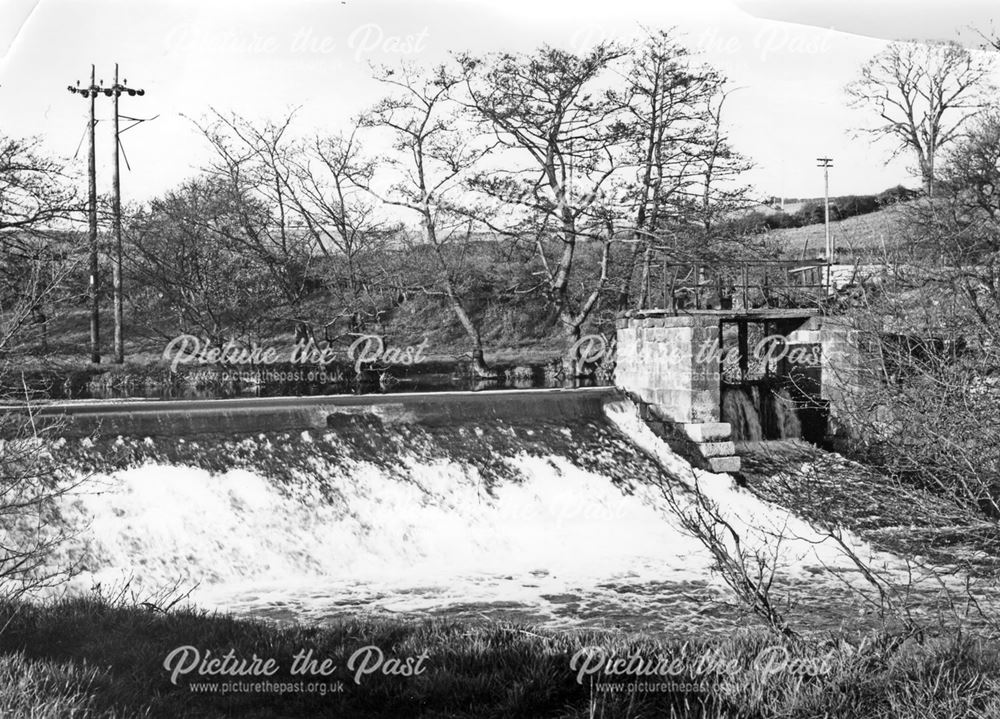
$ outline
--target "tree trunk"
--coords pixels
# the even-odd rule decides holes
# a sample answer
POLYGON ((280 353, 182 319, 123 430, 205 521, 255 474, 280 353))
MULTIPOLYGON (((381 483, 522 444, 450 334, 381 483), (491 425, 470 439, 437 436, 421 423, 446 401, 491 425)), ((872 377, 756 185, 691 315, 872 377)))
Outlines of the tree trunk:
POLYGON ((568 284, 572 268, 577 236, 574 221, 568 210, 564 209, 562 213, 561 222, 562 226, 560 232, 563 243, 563 252, 550 287, 550 295, 554 301, 556 314, 561 313, 565 307, 568 299, 568 284))
POLYGON ((637 242, 634 246, 631 254, 619 288, 617 303, 617 310, 623 312, 629 309, 629 304, 631 300, 631 285, 635 270, 638 264, 638 258, 642 254, 643 246, 642 242, 637 242))
POLYGON ((453 310, 469 337, 472 346, 471 357, 471 370, 475 376, 484 379, 496 379, 497 373, 485 363, 484 352, 480 332, 466 311, 458 297, 449 290, 448 296, 453 310))
POLYGON ((588 374, 579 359, 578 353, 576 350, 576 343, 580 340, 581 334, 582 319, 573 319, 567 312, 562 319, 569 347, 563 361, 563 368, 569 378, 576 379, 588 374))
POLYGON ((295 343, 310 344, 315 342, 315 338, 313 329, 311 325, 305 321, 301 320, 294 320, 294 333, 295 343))
POLYGON ((646 247, 644 248, 642 270, 640 284, 640 294, 637 309, 646 309, 651 301, 650 292, 652 254, 651 241, 647 239, 646 247))
POLYGON ((920 167, 925 191, 928 198, 933 198, 934 194, 935 174, 935 158, 929 152, 925 157, 921 158, 920 167))
POLYGON ((607 285, 611 243, 614 233, 609 226, 608 235, 604 242, 601 260, 601 272, 597 285, 586 300, 580 310, 575 316, 565 307, 561 313, 560 317, 570 344, 567 360, 564 364, 571 376, 576 377, 590 376, 593 368, 584 367, 578 356, 577 343, 581 337, 582 327, 599 303, 601 293, 607 285))

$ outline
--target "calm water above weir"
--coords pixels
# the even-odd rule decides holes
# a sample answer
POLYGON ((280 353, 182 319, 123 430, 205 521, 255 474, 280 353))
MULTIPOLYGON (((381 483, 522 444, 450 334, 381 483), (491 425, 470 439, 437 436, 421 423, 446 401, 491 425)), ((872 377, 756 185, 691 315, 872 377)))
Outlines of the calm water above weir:
POLYGON ((429 362, 413 366, 400 366, 381 371, 366 371, 358 375, 351 366, 331 366, 324 370, 307 367, 277 367, 251 371, 236 369, 189 370, 179 374, 172 374, 165 369, 123 371, 110 367, 78 372, 44 371, 27 372, 16 376, 16 387, 10 387, 11 393, 23 394, 25 386, 36 399, 188 399, 195 400, 252 397, 305 396, 352 394, 385 394, 442 391, 473 391, 507 389, 572 388, 610 385, 610 376, 572 378, 551 363, 543 364, 497 365, 495 378, 478 378, 469 371, 467 362, 429 362))

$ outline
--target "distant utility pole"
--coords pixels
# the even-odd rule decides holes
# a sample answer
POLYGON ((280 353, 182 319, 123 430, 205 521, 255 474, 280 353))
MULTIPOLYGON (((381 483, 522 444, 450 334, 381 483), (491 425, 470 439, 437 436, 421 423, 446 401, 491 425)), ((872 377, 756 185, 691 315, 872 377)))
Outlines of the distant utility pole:
POLYGON ((817 158, 818 166, 824 169, 824 174, 825 190, 824 194, 825 200, 825 228, 826 250, 826 258, 828 263, 833 263, 833 248, 831 240, 830 227, 829 179, 829 168, 833 167, 833 162, 832 158, 822 157, 824 158, 817 158))
POLYGON ((124 92, 131 96, 144 95, 144 90, 130 88, 118 82, 118 65, 116 62, 113 87, 104 92, 113 96, 114 119, 113 121, 114 133, 113 196, 113 216, 115 239, 115 256, 113 266, 114 341, 114 363, 124 364, 123 311, 123 294, 122 271, 123 249, 121 227, 121 201, 119 160, 121 152, 119 125, 119 96, 124 92))
POLYGON ((115 236, 115 254, 113 266, 114 340, 114 362, 120 364, 124 363, 123 321, 122 262, 123 250, 121 234, 121 212, 119 160, 121 148, 120 141, 118 99, 123 92, 131 96, 144 95, 144 90, 129 88, 118 82, 118 67, 117 62, 115 66, 114 84, 108 88, 95 84, 95 69, 92 64, 90 86, 85 88, 69 86, 68 90, 90 100, 89 149, 88 162, 89 190, 90 272, 89 296, 91 309, 90 328, 91 362, 100 363, 99 294, 97 223, 96 163, 95 138, 95 99, 100 93, 113 98, 114 118, 113 207, 113 220, 115 236))
POLYGON ((88 132, 89 140, 88 163, 89 191, 88 217, 89 223, 89 266, 90 270, 89 285, 90 323, 90 345, 91 363, 101 363, 100 345, 99 308, 98 292, 99 288, 98 262, 97 211, 95 132, 95 100, 100 89, 95 83, 95 67, 91 65, 90 87, 80 88, 78 80, 77 87, 70 86, 66 88, 72 93, 78 93, 89 101, 89 123, 88 132))

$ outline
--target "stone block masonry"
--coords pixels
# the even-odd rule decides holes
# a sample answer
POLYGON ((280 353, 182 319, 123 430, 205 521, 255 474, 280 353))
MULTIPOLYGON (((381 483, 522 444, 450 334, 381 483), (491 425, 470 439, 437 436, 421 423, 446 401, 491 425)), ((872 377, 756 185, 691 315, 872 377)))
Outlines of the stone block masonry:
POLYGON ((821 396, 829 405, 827 440, 835 449, 839 448, 856 429, 850 426, 851 398, 857 391, 861 382, 859 366, 858 334, 848 321, 838 318, 825 317, 820 332, 820 339, 822 346, 821 373, 821 396))
POLYGON ((721 381, 718 348, 722 336, 719 317, 708 315, 665 315, 623 316, 617 322, 617 362, 614 382, 639 404, 641 415, 653 431, 695 466, 715 472, 737 472, 741 468, 731 437, 731 425, 720 422, 721 400, 721 381))

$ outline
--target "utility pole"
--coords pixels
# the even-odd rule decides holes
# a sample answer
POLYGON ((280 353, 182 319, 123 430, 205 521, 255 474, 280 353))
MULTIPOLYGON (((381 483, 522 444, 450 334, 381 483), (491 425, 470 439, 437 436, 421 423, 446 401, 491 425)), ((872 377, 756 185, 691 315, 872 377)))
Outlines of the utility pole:
POLYGON ((118 82, 118 66, 116 62, 114 84, 109 89, 95 83, 95 69, 92 64, 90 86, 84 88, 69 86, 68 90, 90 100, 88 169, 89 183, 89 204, 90 272, 89 295, 91 313, 90 322, 90 338, 91 362, 101 363, 100 345, 99 294, 99 252, 97 226, 96 156, 95 141, 95 99, 100 93, 113 98, 114 115, 113 218, 115 238, 115 254, 113 265, 114 341, 114 362, 120 364, 124 362, 123 324, 122 257, 120 183, 119 160, 120 152, 118 98, 123 93, 133 96, 144 94, 144 90, 129 88, 118 82))
POLYGON ((97 204, 96 176, 95 121, 95 100, 100 89, 95 83, 95 66, 91 65, 90 87, 80 88, 78 80, 77 87, 70 86, 66 88, 72 93, 77 93, 89 101, 89 122, 88 133, 89 139, 88 162, 89 192, 88 217, 89 225, 89 264, 90 272, 89 283, 90 325, 90 347, 91 363, 101 363, 98 292, 99 288, 98 263, 97 204))
POLYGON ((114 133, 113 194, 113 217, 115 240, 115 256, 113 264, 114 343, 114 363, 124 364, 123 311, 123 288, 122 273, 123 251, 121 224, 120 170, 119 165, 121 150, 119 126, 119 97, 123 92, 132 96, 144 94, 144 90, 129 88, 124 84, 120 84, 118 78, 118 63, 115 67, 114 83, 109 93, 106 89, 106 94, 111 94, 113 98, 114 117, 113 121, 114 133))
POLYGON ((833 166, 833 162, 832 158, 822 157, 824 158, 817 158, 818 166, 824 169, 824 177, 825 189, 824 193, 825 199, 825 226, 826 254, 827 264, 833 263, 833 248, 831 240, 830 227, 829 181, 829 168, 833 166))

